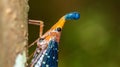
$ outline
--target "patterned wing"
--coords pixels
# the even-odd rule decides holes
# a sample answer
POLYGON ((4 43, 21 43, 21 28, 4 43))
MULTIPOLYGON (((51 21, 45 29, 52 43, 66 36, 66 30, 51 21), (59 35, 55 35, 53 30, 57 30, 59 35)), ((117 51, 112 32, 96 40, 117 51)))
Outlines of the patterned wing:
POLYGON ((56 41, 52 40, 51 40, 45 53, 44 52, 44 56, 42 62, 41 61, 39 57, 37 64, 36 62, 35 67, 58 67, 58 43, 56 41), (41 63, 41 64, 40 65, 40 63, 41 63))

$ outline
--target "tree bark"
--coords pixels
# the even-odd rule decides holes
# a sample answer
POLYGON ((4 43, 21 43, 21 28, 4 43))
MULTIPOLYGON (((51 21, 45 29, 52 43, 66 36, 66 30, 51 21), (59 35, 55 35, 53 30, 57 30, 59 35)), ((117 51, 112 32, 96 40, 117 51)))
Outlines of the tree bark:
POLYGON ((28 13, 28 0, 0 0, 0 67, 25 67, 26 59, 27 52, 26 47, 28 43, 28 25, 27 21, 28 13))

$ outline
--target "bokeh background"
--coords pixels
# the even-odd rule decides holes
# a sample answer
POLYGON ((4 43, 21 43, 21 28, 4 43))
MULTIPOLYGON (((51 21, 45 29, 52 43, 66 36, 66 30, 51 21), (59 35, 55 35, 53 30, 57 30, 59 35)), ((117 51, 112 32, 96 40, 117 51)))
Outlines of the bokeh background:
MULTIPOLYGON (((62 34, 59 49, 59 67, 120 67, 120 0, 49 0, 29 0, 30 9, 29 14, 29 18, 32 19, 41 20, 45 22, 44 31, 44 32, 48 30, 51 26, 55 24, 59 18, 67 13, 71 12, 76 11, 80 12, 81 16, 81 17, 79 20, 75 21, 70 21, 65 24, 62 34)), ((39 34, 39 26, 29 25, 29 43, 33 42, 34 40, 38 38, 39 34)))

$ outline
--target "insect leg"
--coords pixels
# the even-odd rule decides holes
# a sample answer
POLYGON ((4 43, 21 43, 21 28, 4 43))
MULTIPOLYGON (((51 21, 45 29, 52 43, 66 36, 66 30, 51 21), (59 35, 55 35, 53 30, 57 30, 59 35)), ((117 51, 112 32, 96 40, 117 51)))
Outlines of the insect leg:
POLYGON ((40 26, 39 36, 41 37, 43 33, 44 22, 43 21, 35 20, 29 20, 29 24, 38 25, 40 26))
POLYGON ((27 47, 29 48, 35 44, 36 43, 38 43, 36 42, 40 39, 39 38, 37 39, 27 47))
POLYGON ((39 24, 44 22, 43 21, 37 20, 33 20, 29 19, 28 22, 30 24, 37 25, 41 25, 39 24))
POLYGON ((36 52, 36 49, 28 58, 28 60, 33 57, 33 56, 36 52))
MULTIPOLYGON (((40 26, 39 37, 41 37, 42 36, 44 23, 43 21, 35 20, 28 20, 29 22, 29 24, 38 25, 40 26)), ((35 44, 39 39, 40 38, 36 39, 33 43, 28 46, 28 48, 35 44)))

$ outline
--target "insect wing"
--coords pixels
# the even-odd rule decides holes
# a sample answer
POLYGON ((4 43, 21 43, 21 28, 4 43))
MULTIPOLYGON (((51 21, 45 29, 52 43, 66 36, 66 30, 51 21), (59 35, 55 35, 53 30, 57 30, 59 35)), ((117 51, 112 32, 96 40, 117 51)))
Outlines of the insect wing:
POLYGON ((48 46, 47 50, 43 59, 42 65, 40 66, 45 67, 58 67, 58 43, 55 41, 51 40, 48 46))
POLYGON ((37 67, 58 67, 58 43, 55 41, 53 40, 52 39, 49 43, 45 53, 43 53, 45 54, 40 57, 44 56, 42 61, 40 58, 37 60, 37 64, 36 62, 34 66, 37 67))

